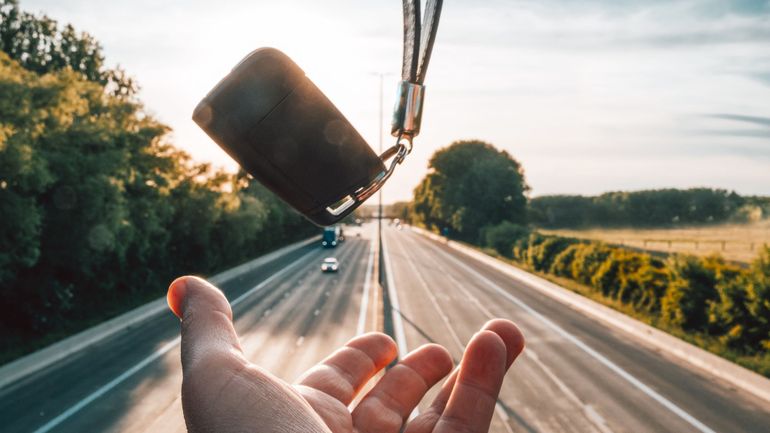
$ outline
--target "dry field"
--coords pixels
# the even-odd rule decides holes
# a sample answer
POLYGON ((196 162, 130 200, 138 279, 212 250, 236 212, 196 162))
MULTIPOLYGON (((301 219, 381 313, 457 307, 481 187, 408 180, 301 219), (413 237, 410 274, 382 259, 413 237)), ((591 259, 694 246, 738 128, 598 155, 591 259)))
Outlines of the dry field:
POLYGON ((687 253, 698 255, 706 255, 718 253, 729 260, 747 263, 753 259, 764 244, 770 245, 770 219, 755 223, 735 225, 737 224, 678 228, 674 229, 601 229, 571 230, 542 230, 540 232, 586 239, 600 240, 609 243, 643 249, 668 253, 672 252, 687 253))

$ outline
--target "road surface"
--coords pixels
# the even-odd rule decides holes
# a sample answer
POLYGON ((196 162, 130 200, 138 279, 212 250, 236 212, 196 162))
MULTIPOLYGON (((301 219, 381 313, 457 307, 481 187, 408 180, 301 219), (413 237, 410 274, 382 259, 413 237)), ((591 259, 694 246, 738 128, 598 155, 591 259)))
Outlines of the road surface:
POLYGON ((439 343, 448 348, 455 359, 459 359, 463 346, 485 321, 494 317, 508 318, 519 325, 528 341, 524 354, 516 361, 503 386, 491 432, 632 432, 636 433, 685 432, 770 432, 770 406, 716 379, 693 372, 685 365, 641 346, 629 335, 609 329, 497 271, 443 245, 405 229, 388 228, 384 231, 386 252, 398 297, 408 349, 429 342, 439 343))
MULTIPOLYGON (((633 337, 606 328, 498 272, 410 231, 385 228, 385 257, 400 310, 402 344, 411 349, 430 341, 446 346, 457 361, 469 337, 490 317, 506 317, 518 323, 527 337, 527 348, 508 374, 491 429, 496 432, 770 432, 770 406, 635 342, 633 337)), ((67 360, 0 391, 0 432, 184 432, 179 393, 181 382, 178 340, 179 321, 169 313, 127 330, 67 360)), ((222 287, 232 303, 237 327, 247 357, 289 381, 366 327, 371 318, 361 314, 365 280, 371 269, 372 226, 364 226, 361 238, 349 233, 347 241, 333 251, 310 245, 224 283, 222 287), (339 274, 322 274, 319 269, 322 258, 334 254, 342 264, 339 274)))
MULTIPOLYGON (((0 391, 0 432, 185 432, 179 393, 182 377, 178 342, 179 322, 170 312, 115 336, 75 357, 0 391), (108 389, 96 398, 91 397, 104 389, 108 389), (111 386, 116 379, 121 379, 117 385, 111 386)), ((235 322, 246 356, 283 378, 291 380, 326 356, 331 350, 343 344, 358 333, 362 291, 367 270, 373 226, 363 228, 360 239, 351 228, 345 242, 333 249, 324 249, 315 244, 304 247, 255 270, 239 276, 221 285, 228 298, 238 303, 233 307, 235 322), (342 264, 338 273, 321 274, 320 265, 326 256, 336 256, 342 264)))

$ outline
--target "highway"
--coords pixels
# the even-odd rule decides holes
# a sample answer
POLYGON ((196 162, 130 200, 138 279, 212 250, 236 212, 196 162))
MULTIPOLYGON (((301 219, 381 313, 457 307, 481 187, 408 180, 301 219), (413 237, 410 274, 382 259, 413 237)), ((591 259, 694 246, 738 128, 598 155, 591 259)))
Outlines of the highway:
MULTIPOLYGON (((135 328, 114 336, 66 362, 24 379, 0 391, 0 432, 185 432, 180 393, 182 376, 178 341, 179 322, 170 311, 135 328), (106 388, 106 392, 88 402, 89 397, 106 388), (125 377, 127 371, 134 373, 112 386, 116 379, 125 377), (159 357, 152 355, 164 351, 159 357)), ((323 249, 315 243, 291 253, 253 271, 236 277, 220 286, 233 305, 235 324, 246 356, 283 378, 292 380, 358 333, 361 323, 368 330, 365 322, 360 323, 363 287, 369 261, 373 228, 371 224, 362 230, 351 228, 345 242, 334 249, 323 249), (321 260, 328 256, 336 256, 341 262, 340 272, 324 274, 320 270, 321 260)))
MULTIPOLYGON (((508 373, 490 431, 497 432, 770 432, 770 405, 636 342, 633 336, 609 329, 514 280, 441 244, 406 229, 384 228, 384 260, 397 307, 396 336, 400 345, 412 349, 428 341, 443 344, 458 361, 464 344, 491 317, 504 317, 517 322, 527 338, 527 348, 508 373)), ((0 390, 0 432, 184 432, 179 392, 181 385, 177 319, 169 312, 118 334, 61 363, 0 390)), ((377 321, 377 290, 365 283, 372 271, 373 225, 348 231, 347 240, 334 250, 325 250, 316 245, 305 246, 252 271, 241 274, 220 286, 233 304, 235 323, 247 358, 290 381, 356 334, 374 328, 377 321), (338 274, 321 274, 320 261, 331 254, 340 260, 341 268, 338 274)))
POLYGON ((386 257, 390 264, 408 348, 428 342, 440 343, 448 348, 455 359, 459 359, 463 346, 485 321, 494 317, 507 318, 517 323, 526 337, 527 346, 510 371, 502 388, 497 412, 490 431, 497 432, 637 432, 770 432, 770 406, 717 380, 692 371, 687 366, 641 346, 631 336, 609 329, 497 271, 465 256, 436 241, 430 240, 407 229, 387 228, 384 232, 386 257))

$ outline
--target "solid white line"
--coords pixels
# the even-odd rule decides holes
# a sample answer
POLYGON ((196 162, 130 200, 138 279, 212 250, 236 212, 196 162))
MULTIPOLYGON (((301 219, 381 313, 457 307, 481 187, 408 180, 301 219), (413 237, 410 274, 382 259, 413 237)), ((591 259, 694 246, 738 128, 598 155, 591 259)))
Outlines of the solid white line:
POLYGON ((532 308, 528 305, 458 259, 447 253, 434 245, 430 245, 435 249, 474 276, 508 300, 523 309, 546 325, 558 334, 572 343, 642 392, 666 408, 699 431, 705 433, 717 433, 675 404, 654 390, 598 352, 532 308))
MULTIPOLYGON (((33 433, 47 433, 94 401, 114 388, 141 370, 176 347, 180 342, 180 337, 177 337, 138 363, 69 408, 62 413, 34 431, 33 433)), ((293 263, 274 274, 231 302, 231 306, 235 306, 251 295, 260 290, 266 285, 275 279, 284 274, 298 265, 315 250, 312 250, 302 256, 293 263)))
POLYGON ((374 236, 370 240, 370 245, 363 289, 362 298, 357 327, 356 335, 362 335, 365 331, 365 326, 369 297, 372 274, 374 261, 373 261, 375 250, 375 240, 374 236))

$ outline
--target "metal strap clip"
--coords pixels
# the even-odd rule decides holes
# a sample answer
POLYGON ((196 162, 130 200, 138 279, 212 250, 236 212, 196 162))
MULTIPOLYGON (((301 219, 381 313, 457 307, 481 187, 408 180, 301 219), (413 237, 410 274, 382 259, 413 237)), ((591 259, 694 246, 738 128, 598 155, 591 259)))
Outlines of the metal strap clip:
POLYGON ((405 81, 399 81, 397 89, 397 95, 391 125, 391 134, 396 137, 405 137, 414 138, 419 134, 426 86, 405 81))

